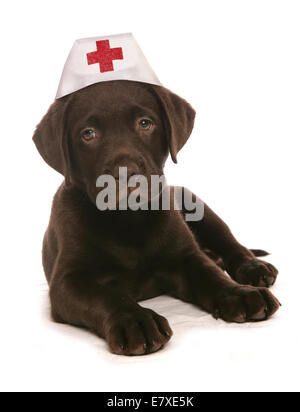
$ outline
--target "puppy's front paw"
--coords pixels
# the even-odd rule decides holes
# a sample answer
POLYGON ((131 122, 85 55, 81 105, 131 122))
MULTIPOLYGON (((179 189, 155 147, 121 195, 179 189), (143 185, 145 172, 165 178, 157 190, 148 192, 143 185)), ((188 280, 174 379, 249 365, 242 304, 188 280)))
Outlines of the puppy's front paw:
POLYGON ((248 260, 241 263, 236 269, 233 278, 239 283, 244 285, 248 285, 264 287, 268 287, 273 286, 277 278, 278 271, 273 265, 265 261, 254 258, 248 260))
POLYGON ((150 309, 140 308, 134 311, 121 313, 116 314, 108 320, 106 330, 106 339, 110 348, 111 352, 121 355, 142 355, 155 352, 162 348, 168 341, 171 337, 173 333, 167 320, 150 309))
POLYGON ((249 286, 234 287, 231 291, 225 293, 218 297, 215 303, 215 309, 213 315, 216 319, 220 318, 228 322, 244 323, 245 322, 263 321, 269 318, 279 309, 280 305, 279 301, 274 296, 267 288, 257 288, 249 286))

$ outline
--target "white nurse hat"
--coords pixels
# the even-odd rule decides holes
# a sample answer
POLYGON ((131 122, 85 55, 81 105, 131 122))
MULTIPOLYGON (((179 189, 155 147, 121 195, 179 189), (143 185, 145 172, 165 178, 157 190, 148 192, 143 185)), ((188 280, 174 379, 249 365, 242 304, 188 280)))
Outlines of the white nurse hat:
POLYGON ((161 84, 146 59, 133 36, 131 33, 106 36, 76 40, 73 46, 65 64, 57 92, 56 99, 60 98, 92 84, 105 81, 118 80, 127 80, 136 81, 158 85, 162 85, 161 84))

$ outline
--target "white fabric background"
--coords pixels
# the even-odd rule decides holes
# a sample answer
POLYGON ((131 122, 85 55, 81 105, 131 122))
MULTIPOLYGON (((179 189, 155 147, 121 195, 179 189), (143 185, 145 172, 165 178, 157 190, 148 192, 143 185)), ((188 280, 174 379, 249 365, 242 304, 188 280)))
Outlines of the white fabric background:
POLYGON ((294 391, 299 390, 299 221, 299 163, 300 111, 299 2, 286 0, 218 1, 191 0, 185 3, 175 0, 145 2, 137 1, 36 2, 29 0, 1 4, 1 146, 0 157, 1 181, 0 226, 1 230, 0 305, 0 390, 19 391, 113 391, 122 390, 177 391, 294 391), (133 32, 151 65, 164 85, 186 98, 197 109, 197 120, 192 137, 180 155, 178 165, 168 163, 166 173, 170 183, 187 185, 212 207, 229 225, 239 240, 247 246, 271 251, 270 261, 280 268, 280 275, 273 291, 284 305, 269 322, 243 325, 232 325, 217 321, 193 306, 162 296, 144 303, 168 318, 175 333, 171 342, 162 352, 146 357, 125 358, 109 354, 104 341, 82 330, 52 323, 49 318, 49 305, 40 256, 42 238, 48 221, 52 197, 62 178, 44 163, 37 153, 31 139, 34 128, 54 98, 63 65, 74 39, 121 32, 133 32))
MULTIPOLYGON (((277 261, 282 270, 278 286, 274 288, 274 293, 283 301, 283 308, 268 322, 241 325, 227 324, 222 321, 216 321, 209 315, 190 305, 165 296, 142 302, 143 306, 149 307, 167 317, 174 332, 173 338, 163 350, 149 356, 133 357, 121 357, 108 352, 105 342, 87 331, 51 322, 49 315, 50 310, 47 293, 47 285, 43 283, 32 285, 14 294, 14 298, 20 303, 18 318, 4 319, 2 326, 1 373, 1 390, 42 391, 216 391, 299 391, 299 314, 297 298, 298 291, 292 294, 288 279, 292 268, 283 264, 285 259, 277 261)), ((6 298, 7 307, 11 307, 12 294, 6 298)))

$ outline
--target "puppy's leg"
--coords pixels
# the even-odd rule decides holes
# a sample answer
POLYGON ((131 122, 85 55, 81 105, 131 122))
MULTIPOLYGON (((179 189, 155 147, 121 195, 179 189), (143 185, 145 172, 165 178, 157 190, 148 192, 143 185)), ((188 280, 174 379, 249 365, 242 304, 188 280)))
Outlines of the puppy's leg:
POLYGON ((248 286, 242 286, 232 280, 204 253, 200 251, 196 252, 192 255, 184 255, 178 251, 178 260, 174 261, 174 265, 168 274, 162 274, 163 281, 168 282, 168 288, 170 295, 199 306, 210 313, 216 318, 220 318, 226 321, 239 323, 265 320, 272 316, 278 309, 280 305, 278 301, 267 288, 248 286))
MULTIPOLYGON (((256 258, 253 252, 240 244, 235 238, 226 224, 206 205, 204 207, 204 216, 201 221, 191 222, 187 222, 202 249, 208 249, 222 258, 224 264, 224 268, 232 278, 241 284, 256 286, 269 287, 275 283, 278 273, 277 269, 271 264, 262 260, 256 258)), ((191 213, 185 210, 184 213, 191 213)), ((193 195, 195 199, 197 196, 193 195)))
POLYGON ((165 345, 172 335, 172 331, 166 319, 149 309, 143 308, 139 305, 125 293, 115 287, 103 286, 98 284, 95 277, 84 271, 78 271, 78 264, 76 271, 70 270, 71 264, 58 264, 50 285, 50 295, 53 318, 57 321, 88 328, 107 340, 110 349, 114 354, 131 355, 141 355, 157 351, 165 345))

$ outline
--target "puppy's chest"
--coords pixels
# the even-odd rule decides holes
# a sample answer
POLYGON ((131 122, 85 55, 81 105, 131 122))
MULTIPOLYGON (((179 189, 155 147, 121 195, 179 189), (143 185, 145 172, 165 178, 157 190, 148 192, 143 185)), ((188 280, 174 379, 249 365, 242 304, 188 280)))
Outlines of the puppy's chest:
POLYGON ((137 250, 136 248, 132 247, 115 244, 113 244, 103 252, 106 254, 105 259, 109 265, 116 266, 121 269, 132 271, 138 270, 141 266, 144 259, 144 255, 141 250, 137 250))
POLYGON ((97 245, 97 256, 99 257, 98 261, 101 265, 111 271, 115 269, 117 270, 142 273, 145 272, 153 272, 158 265, 158 263, 161 259, 159 251, 157 247, 153 246, 152 242, 142 241, 138 244, 132 244, 115 240, 101 239, 97 245))

